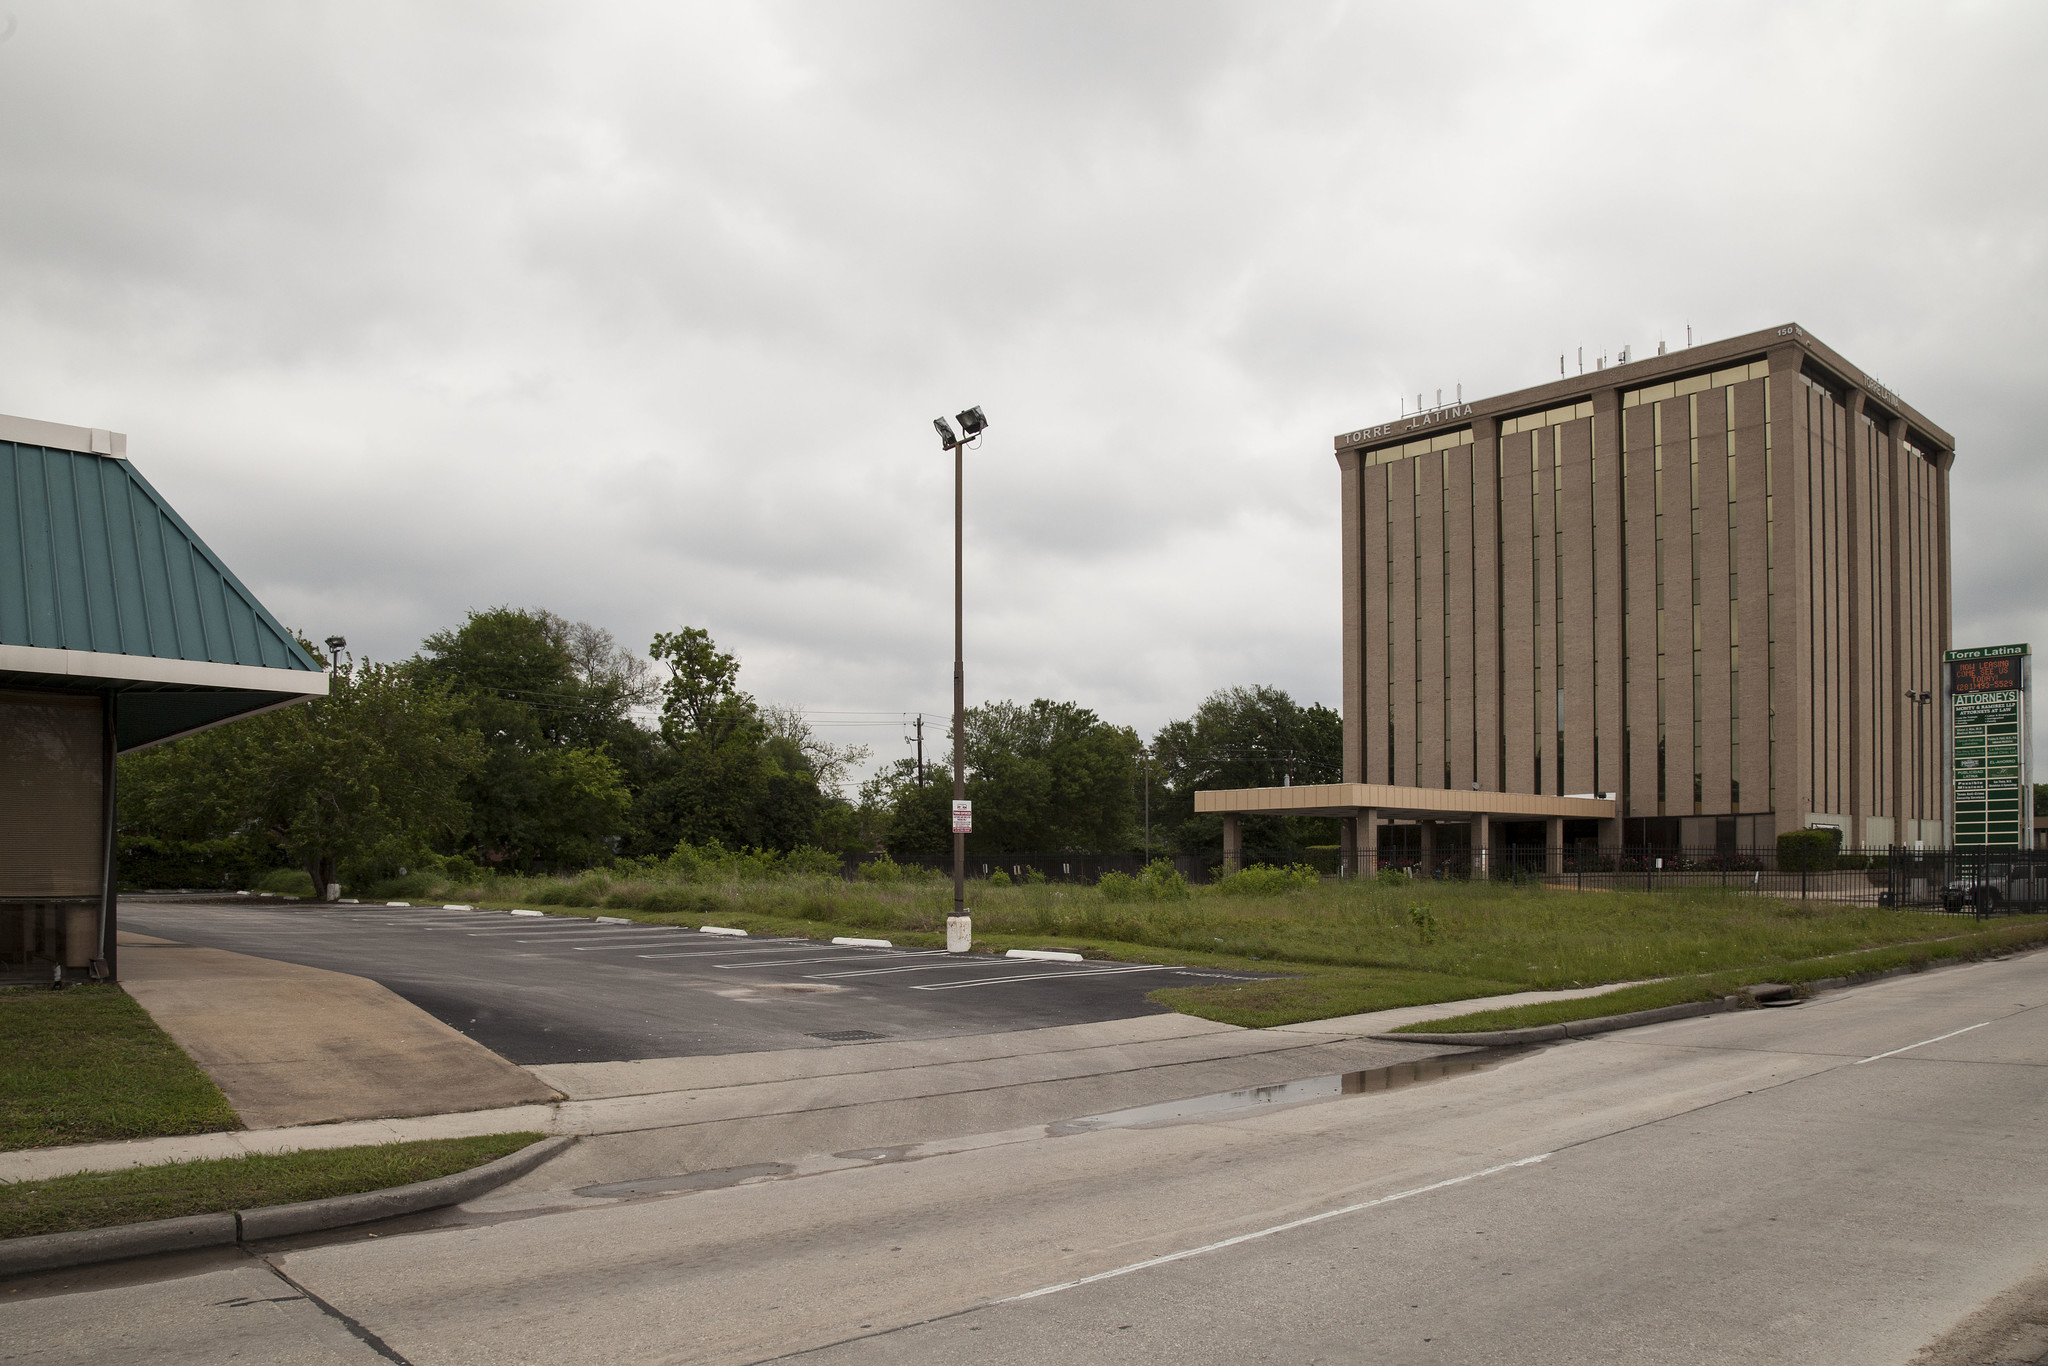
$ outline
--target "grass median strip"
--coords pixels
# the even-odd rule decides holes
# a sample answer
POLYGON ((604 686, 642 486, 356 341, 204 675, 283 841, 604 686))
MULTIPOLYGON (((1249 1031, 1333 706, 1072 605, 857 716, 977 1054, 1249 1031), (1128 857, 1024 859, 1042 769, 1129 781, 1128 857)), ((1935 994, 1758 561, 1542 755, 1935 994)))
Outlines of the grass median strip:
POLYGON ((1903 967, 1917 968, 1943 962, 1980 958, 2048 945, 2048 923, 2037 920, 1939 939, 1710 974, 1696 974, 1632 986, 1601 995, 1490 1010, 1405 1026, 1393 1033, 1464 1033, 1515 1029, 1605 1017, 1728 996, 1752 984, 1772 981, 1796 985, 1818 980, 1880 973, 1903 967))
POLYGON ((90 1229, 153 1220, 287 1204, 384 1189, 455 1174, 519 1151, 543 1136, 524 1132, 473 1137, 252 1155, 66 1176, 37 1181, 0 1183, 0 1237, 18 1237, 90 1229))
POLYGON ((0 1151, 239 1129, 243 1126, 221 1091, 132 998, 115 986, 75 986, 58 992, 44 988, 0 989, 0 1151))

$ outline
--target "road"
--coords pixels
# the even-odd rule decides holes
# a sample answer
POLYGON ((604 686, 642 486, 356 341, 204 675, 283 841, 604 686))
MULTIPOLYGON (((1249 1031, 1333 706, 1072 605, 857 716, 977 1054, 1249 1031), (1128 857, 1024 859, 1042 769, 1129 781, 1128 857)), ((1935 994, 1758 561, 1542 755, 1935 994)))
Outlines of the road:
POLYGON ((582 1063, 824 1046, 838 1039, 911 1039, 987 1033, 1127 1018, 1166 1010, 1144 998, 1157 987, 1257 976, 1135 963, 1020 963, 978 954, 848 948, 801 939, 722 939, 676 927, 602 924, 581 916, 515 918, 499 913, 371 906, 220 904, 124 899, 119 912, 123 930, 368 977, 517 1064, 582 1063))
POLYGON ((1898 1363, 2048 1260, 2048 955, 1900 978, 1788 1008, 1708 1017, 1539 1049, 1462 1076, 1396 1090, 1141 1128, 1054 1127, 954 1145, 939 1156, 606 1204, 538 1191, 467 1226, 101 1269, 18 1283, 0 1298, 0 1354, 8 1361, 518 1363, 777 1360, 801 1352, 814 1363, 1264 1362, 1515 1363, 1898 1363))

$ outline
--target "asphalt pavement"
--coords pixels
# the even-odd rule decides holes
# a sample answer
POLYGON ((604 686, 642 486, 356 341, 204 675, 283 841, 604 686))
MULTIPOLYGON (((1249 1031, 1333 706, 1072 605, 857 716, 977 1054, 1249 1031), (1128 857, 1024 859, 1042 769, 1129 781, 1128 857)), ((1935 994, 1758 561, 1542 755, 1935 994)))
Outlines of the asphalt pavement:
POLYGON ((1741 1011, 1560 1044, 1422 1085, 1144 1122, 1046 1126, 909 1152, 841 1153, 834 1167, 734 1173, 721 1189, 688 1182, 583 1188, 575 1209, 540 1191, 464 1226, 57 1275, 0 1294, 0 1341, 17 1361, 568 1363, 805 1360, 827 1363, 1251 1362, 1582 1363, 1784 1362, 1899 1366, 2048 1264, 2048 956, 2038 955, 1892 980, 1785 1009, 1741 1011))
POLYGON ((398 907, 123 900, 121 927, 160 938, 358 975, 378 983, 501 1055, 520 1065, 599 1062, 785 1049, 839 1043, 993 1033, 1121 1019, 1166 1011, 1145 997, 1156 987, 1253 976, 1141 963, 1035 962, 936 951, 847 947, 806 939, 718 937, 682 927, 609 924, 586 918, 398 907))

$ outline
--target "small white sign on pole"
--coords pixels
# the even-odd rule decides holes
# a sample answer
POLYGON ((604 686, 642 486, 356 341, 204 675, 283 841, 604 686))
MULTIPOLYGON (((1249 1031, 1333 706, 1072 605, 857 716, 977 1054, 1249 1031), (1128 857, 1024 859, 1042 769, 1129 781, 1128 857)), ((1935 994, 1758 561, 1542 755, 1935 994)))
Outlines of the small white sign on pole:
POLYGON ((972 802, 967 800, 954 800, 952 804, 952 832, 958 834, 967 834, 972 832, 972 802))

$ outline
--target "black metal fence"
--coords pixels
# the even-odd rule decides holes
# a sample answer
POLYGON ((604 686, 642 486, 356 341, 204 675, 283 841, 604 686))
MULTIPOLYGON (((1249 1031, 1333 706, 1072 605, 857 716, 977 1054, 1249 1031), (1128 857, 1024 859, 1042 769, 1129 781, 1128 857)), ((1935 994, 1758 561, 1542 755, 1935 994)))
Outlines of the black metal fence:
MULTIPOLYGON (((999 871, 1014 882, 1044 881, 1093 885, 1111 871, 1136 877, 1152 862, 1165 860, 1192 883, 1207 883, 1221 874, 1224 857, 1220 850, 1193 854, 1093 853, 1014 853, 969 855, 966 871, 969 878, 986 878, 999 871)), ((1340 860, 1334 849, 1247 849, 1242 860, 1245 867, 1257 862, 1281 866, 1307 864, 1326 876, 1340 875, 1340 860)), ((927 856, 899 856, 892 861, 901 868, 925 870, 951 877, 951 854, 927 856)), ((861 869, 879 860, 879 855, 846 860, 842 872, 851 881, 862 877, 861 869)))
MULTIPOLYGON (((1671 890, 1715 888, 1771 897, 1887 906, 1972 915, 2048 912, 2048 850, 1916 849, 1822 850, 1782 856, 1776 848, 1738 849, 1604 848, 1588 843, 1570 847, 1502 846, 1476 852, 1457 847, 1422 857, 1413 851, 1383 850, 1372 874, 1424 879, 1519 881, 1580 890, 1671 890)), ((971 855, 967 875, 982 880, 999 871, 1013 882, 1095 883, 1109 872, 1137 876, 1151 860, 1164 859, 1192 883, 1210 883, 1225 872, 1221 851, 1174 855, 1046 853, 971 855)), ((1245 849, 1240 865, 1309 865, 1325 876, 1357 876, 1334 849, 1245 849)), ((899 857, 896 865, 950 876, 951 857, 899 857)), ((852 881, 875 858, 848 859, 842 873, 852 881)))

